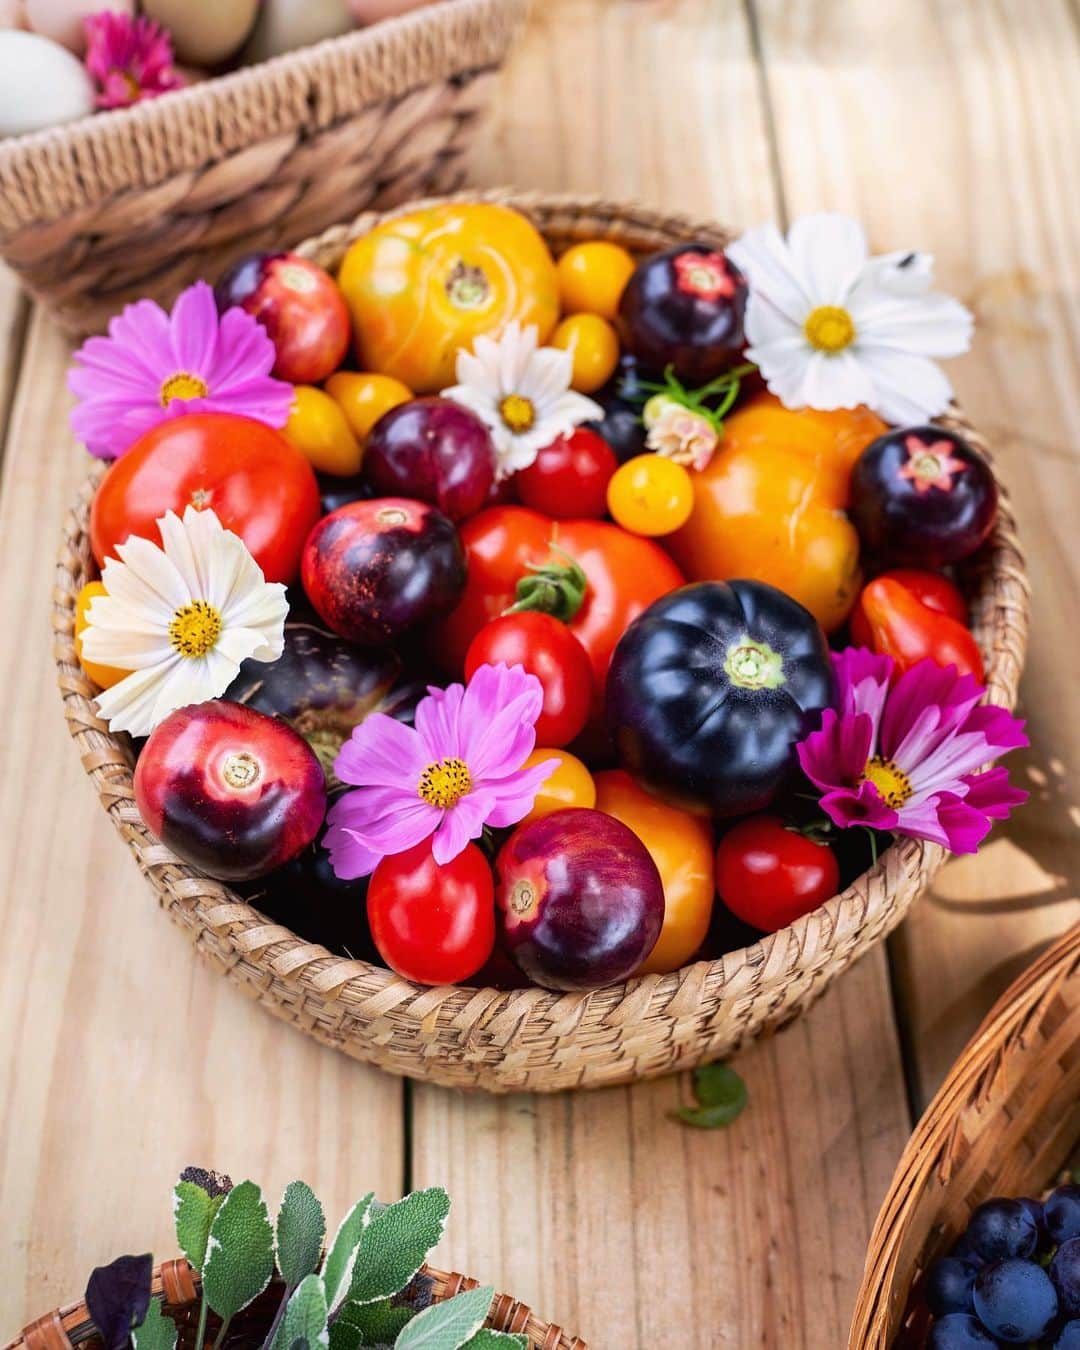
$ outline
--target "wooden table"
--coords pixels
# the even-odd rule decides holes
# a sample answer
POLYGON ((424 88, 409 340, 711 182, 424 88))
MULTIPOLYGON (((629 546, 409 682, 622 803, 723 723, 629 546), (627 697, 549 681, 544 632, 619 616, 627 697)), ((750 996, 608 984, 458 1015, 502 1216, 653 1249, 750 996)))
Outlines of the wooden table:
POLYGON ((865 959, 799 1024, 739 1058, 752 1105, 728 1132, 693 1132, 668 1119, 689 1088, 681 1079, 565 1097, 489 1099, 403 1082, 355 1064, 275 1022, 202 964, 159 912, 85 780, 54 693, 47 615, 58 524, 86 463, 65 432, 67 342, 4 279, 0 293, 0 688, 5 696, 0 823, 0 1341, 36 1314, 80 1293, 90 1267, 126 1250, 174 1252, 167 1192, 180 1167, 195 1160, 262 1181, 272 1195, 300 1173, 338 1210, 369 1186, 388 1198, 418 1184, 445 1183, 456 1203, 440 1260, 505 1288, 598 1347, 836 1348, 844 1343, 868 1232, 913 1119, 996 993, 1055 934, 1078 917, 1078 657, 1079 383, 1077 9, 1058 0, 537 0, 533 26, 498 84, 496 118, 472 153, 472 181, 604 192, 741 223, 831 206, 859 214, 880 250, 911 245, 935 251, 941 284, 977 311, 976 350, 952 367, 960 397, 994 444, 1017 505, 1034 587, 1034 621, 1024 698, 1035 747, 1018 766, 1035 800, 975 858, 952 863, 888 946, 865 959))

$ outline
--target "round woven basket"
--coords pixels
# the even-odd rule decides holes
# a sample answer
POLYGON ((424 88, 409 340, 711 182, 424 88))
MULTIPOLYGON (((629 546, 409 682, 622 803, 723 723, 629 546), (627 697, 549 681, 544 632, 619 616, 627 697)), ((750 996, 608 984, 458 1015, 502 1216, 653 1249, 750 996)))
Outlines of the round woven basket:
MULTIPOLYGON (((546 1091, 609 1084, 656 1076, 730 1053, 742 1044, 787 1022, 810 1006, 834 977, 894 928, 944 860, 939 846, 901 840, 848 889, 794 924, 744 949, 661 976, 651 975, 585 994, 416 986, 379 967, 337 956, 269 921, 222 884, 183 864, 143 826, 133 796, 131 748, 126 737, 111 736, 93 709, 94 690, 77 665, 73 643, 75 597, 95 571, 86 529, 99 468, 86 482, 65 522, 54 595, 55 654, 68 725, 104 805, 169 914, 186 930, 200 952, 276 1014, 331 1046, 396 1072, 455 1086, 500 1091, 546 1091)), ((1013 707, 1026 646, 1028 590, 1009 500, 1003 490, 999 520, 993 537, 962 579, 970 594, 973 625, 985 659, 989 701, 1013 707)), ((692 238, 722 247, 731 235, 716 225, 600 200, 498 191, 469 196, 508 203, 530 215, 556 252, 582 239, 611 238, 640 254, 692 238)), ((300 251, 333 268, 350 242, 385 217, 368 213, 303 245, 300 251)), ((986 443, 958 411, 943 419, 986 453, 986 443)))
POLYGON ((849 1350, 906 1350, 922 1346, 930 1319, 920 1294, 924 1271, 958 1239, 975 1207, 993 1196, 1040 1195, 1080 1141, 1080 923, 1037 960, 1002 996, 958 1059, 909 1140, 873 1230, 849 1339, 849 1350))
POLYGON ((529 0, 442 0, 434 5, 141 104, 0 142, 0 255, 64 328, 76 334, 99 330, 125 302, 148 296, 164 303, 195 278, 216 276, 236 257, 251 249, 282 248, 372 205, 387 206, 424 193, 450 190, 462 182, 460 155, 486 103, 492 78, 524 20, 529 0))
MULTIPOLYGON (((77 1302, 45 1314, 28 1325, 4 1350, 75 1350, 80 1346, 101 1347, 101 1341, 84 1302, 77 1302)), ((177 1350, 199 1350, 195 1344, 199 1304, 199 1278, 183 1257, 163 1263, 153 1273, 152 1296, 163 1296, 165 1312, 175 1320, 178 1330, 177 1350)), ((589 1350, 585 1341, 537 1318, 528 1307, 503 1294, 495 1295, 486 1325, 497 1331, 526 1333, 531 1350, 589 1350)), ((231 1334, 247 1346, 260 1346, 281 1297, 281 1286, 274 1281, 260 1297, 233 1320, 231 1334)), ((448 1273, 424 1266, 405 1297, 421 1306, 448 1299, 463 1291, 478 1288, 478 1281, 455 1273, 448 1273)))

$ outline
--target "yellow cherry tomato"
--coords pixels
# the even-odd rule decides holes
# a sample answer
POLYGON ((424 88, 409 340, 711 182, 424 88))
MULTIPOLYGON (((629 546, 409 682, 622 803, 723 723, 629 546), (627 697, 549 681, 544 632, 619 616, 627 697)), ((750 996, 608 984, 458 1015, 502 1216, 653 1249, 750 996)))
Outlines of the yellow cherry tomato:
POLYGON ((644 454, 630 459, 619 468, 609 481, 607 492, 608 508, 615 521, 630 533, 647 536, 662 536, 679 529, 690 517, 694 503, 694 484, 687 470, 669 458, 656 454, 644 454))
POLYGON ((594 314, 582 313, 564 319, 557 327, 551 339, 551 345, 570 352, 573 360, 572 388, 586 394, 596 391, 608 381, 614 372, 619 359, 619 343, 615 330, 607 320, 594 314))
POLYGON ((90 661, 84 658, 82 650, 82 635, 88 624, 87 613, 92 600, 107 594, 102 581, 93 581, 85 584, 79 592, 76 604, 74 645, 79 665, 88 678, 101 689, 108 689, 126 677, 131 672, 90 661))
POLYGON ((619 245, 606 241, 590 241, 570 247, 558 260, 557 267, 562 309, 568 313, 592 313, 613 321, 616 316, 621 295, 635 267, 635 262, 631 254, 619 245))
POLYGON ((523 214, 500 205, 450 203, 406 213, 383 223, 350 246, 337 278, 350 309, 360 367, 395 377, 419 394, 435 393, 455 383, 456 355, 480 334, 497 334, 512 320, 537 327, 541 345, 550 337, 559 313, 558 283, 554 261, 542 236, 523 214))
POLYGON ((360 442, 365 441, 373 425, 385 412, 413 398, 413 392, 400 381, 379 373, 339 371, 326 380, 323 388, 340 406, 353 432, 360 442))
POLYGON ((592 808, 596 801, 596 789, 592 776, 584 763, 566 749, 548 749, 538 748, 531 753, 523 767, 531 767, 548 760, 556 759, 559 765, 539 790, 533 806, 522 822, 527 823, 568 807, 592 808))
POLYGON ((701 947, 709 927, 714 899, 714 852, 710 822, 663 803, 645 790, 623 769, 599 772, 595 777, 597 808, 621 821, 641 839, 655 862, 664 887, 665 913, 660 937, 636 974, 671 972, 686 964, 701 947))
POLYGON ((336 476, 348 477, 359 472, 362 460, 362 448, 342 407, 331 395, 314 386, 296 385, 289 418, 283 430, 284 437, 306 457, 317 471, 336 476))

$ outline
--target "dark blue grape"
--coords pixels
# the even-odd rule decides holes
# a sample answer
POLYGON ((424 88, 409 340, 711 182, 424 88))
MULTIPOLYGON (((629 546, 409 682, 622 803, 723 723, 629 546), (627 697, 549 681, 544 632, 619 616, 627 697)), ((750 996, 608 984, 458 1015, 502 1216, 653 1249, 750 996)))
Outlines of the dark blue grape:
POLYGON ((969 1222, 967 1232, 974 1250, 987 1261, 1030 1257, 1035 1250, 1038 1240, 1038 1229, 1032 1216, 1019 1200, 999 1198, 987 1201, 975 1210, 969 1222))
POLYGON ((953 1246, 949 1254, 970 1264, 981 1266, 987 1262, 974 1248, 970 1234, 965 1231, 953 1246))
POLYGON ((1080 1317, 1080 1238, 1073 1238, 1061 1243, 1049 1267, 1050 1276, 1058 1293, 1062 1311, 1069 1317, 1076 1318, 1080 1317))
POLYGON ((1053 1191, 1043 1205, 1044 1224, 1047 1232, 1054 1242, 1059 1244, 1080 1236, 1080 1186, 1072 1184, 1065 1184, 1053 1191))
POLYGON ((1053 1345, 1053 1350, 1080 1350, 1080 1319, 1067 1322, 1061 1329, 1053 1345))
POLYGON ((1036 1262, 1018 1258, 1010 1258, 984 1267, 976 1277, 973 1297, 975 1312, 979 1320, 994 1337, 1009 1344, 1021 1344, 1036 1340, 1045 1334, 1058 1313, 1058 1295, 1048 1273, 1036 1262))
POLYGON ((991 1350, 996 1350, 997 1343, 974 1315, 962 1313, 954 1313, 936 1321, 931 1328, 925 1350, 991 1350))
POLYGON ((941 1317, 953 1312, 969 1312, 973 1310, 972 1291, 975 1278, 979 1268, 976 1264, 951 1256, 937 1260, 929 1269, 926 1281, 926 1302, 936 1317, 941 1317))
POLYGON ((1044 1224, 1043 1206, 1041 1202, 1030 1197, 1019 1197, 1019 1203, 1025 1207, 1040 1231, 1040 1237, 1042 1232, 1044 1224))

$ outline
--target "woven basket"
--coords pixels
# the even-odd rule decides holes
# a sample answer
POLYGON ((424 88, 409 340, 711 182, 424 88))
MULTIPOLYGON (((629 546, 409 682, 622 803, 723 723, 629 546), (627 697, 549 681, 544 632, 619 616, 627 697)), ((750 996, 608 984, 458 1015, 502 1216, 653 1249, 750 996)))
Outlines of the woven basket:
MULTIPOLYGON (((101 1343, 84 1301, 48 1313, 28 1325, 4 1350, 72 1350, 85 1345, 92 1350, 100 1350, 101 1343)), ((199 1278, 184 1258, 164 1262, 153 1272, 152 1296, 164 1295, 164 1310, 172 1316, 179 1330, 177 1350, 199 1350, 195 1345, 199 1297, 199 1278)), ((498 1331, 527 1333, 531 1350, 588 1350, 585 1341, 537 1318, 528 1307, 500 1293, 494 1298, 486 1325, 498 1331)), ((232 1333, 257 1350, 269 1328, 273 1314, 281 1298, 281 1286, 275 1281, 259 1298, 232 1321, 232 1333)), ((438 1302, 479 1286, 477 1281, 455 1273, 450 1274, 425 1266, 409 1290, 418 1303, 438 1302)), ((211 1330, 217 1319, 211 1318, 211 1330)))
MULTIPOLYGON (((455 1086, 501 1091, 546 1091, 617 1083, 655 1076, 724 1055, 803 1012, 843 969, 887 935, 944 860, 941 848, 911 840, 900 841, 847 890, 795 924, 745 949, 662 976, 652 975, 585 994, 416 986, 379 967, 336 956, 269 921, 222 885, 187 866, 145 830, 133 798, 131 750, 126 737, 111 736, 93 710, 94 691, 77 664, 72 641, 76 595, 93 573, 87 518, 100 467, 86 482, 65 522, 54 595, 55 654, 68 724, 104 805, 166 909, 206 956, 274 1013, 346 1053, 396 1072, 455 1086)), ((1028 591, 1009 500, 1004 492, 995 536, 963 579, 971 592, 973 624, 985 657, 990 701, 1013 707, 1026 644, 1028 591)), ((471 196, 511 203, 531 216, 556 251, 584 238, 609 238, 641 253, 693 238, 722 247, 730 236, 718 226, 591 199, 492 192, 471 196)), ((350 242, 383 217, 368 214, 303 245, 300 251, 332 267, 350 242)), ((944 420, 985 451, 985 443, 958 411, 944 420)))
POLYGON ((385 206, 425 193, 453 189, 463 178, 457 161, 490 89, 490 75, 503 60, 525 15, 528 0, 444 0, 432 6, 139 105, 0 142, 0 254, 68 332, 98 331, 123 303, 146 295, 166 303, 190 280, 219 275, 225 265, 249 249, 286 247, 373 204, 385 206))
POLYGON ((924 1271, 961 1235, 975 1206, 994 1196, 1040 1195, 1080 1140, 1080 923, 1037 960, 1002 996, 959 1058, 910 1138, 874 1227, 849 1340, 849 1350, 887 1350, 921 1346, 930 1320, 920 1294, 924 1271))

